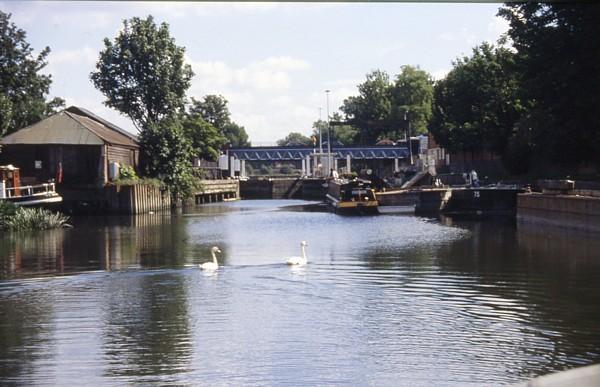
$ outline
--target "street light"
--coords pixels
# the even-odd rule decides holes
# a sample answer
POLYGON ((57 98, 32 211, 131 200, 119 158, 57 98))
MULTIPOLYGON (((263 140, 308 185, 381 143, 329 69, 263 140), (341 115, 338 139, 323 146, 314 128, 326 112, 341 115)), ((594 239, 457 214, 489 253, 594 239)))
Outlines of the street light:
POLYGON ((410 135, 410 120, 408 116, 409 111, 411 110, 407 109, 404 114, 404 120, 407 121, 407 141, 409 153, 410 163, 411 167, 413 164, 412 149, 412 145, 410 135))
POLYGON ((319 152, 321 155, 323 151, 322 146, 322 120, 321 115, 322 109, 323 108, 319 107, 319 127, 318 125, 319 133, 319 152))
POLYGON ((327 98, 327 134, 328 148, 327 146, 328 152, 327 158, 328 162, 327 164, 328 169, 331 169, 331 150, 330 129, 330 124, 329 103, 329 96, 330 90, 328 89, 326 90, 325 90, 327 98))

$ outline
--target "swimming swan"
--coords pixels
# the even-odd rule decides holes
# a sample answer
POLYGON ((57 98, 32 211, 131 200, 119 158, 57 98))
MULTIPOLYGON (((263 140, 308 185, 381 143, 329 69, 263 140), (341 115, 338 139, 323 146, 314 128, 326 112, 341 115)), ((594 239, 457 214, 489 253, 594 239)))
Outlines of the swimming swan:
POLYGON ((200 269, 209 271, 207 270, 213 271, 218 269, 218 264, 217 259, 215 253, 221 253, 221 250, 217 247, 216 246, 211 248, 211 252, 213 261, 211 262, 207 262, 199 265, 200 269))
POLYGON ((305 265, 307 264, 307 260, 305 252, 305 246, 307 246, 307 244, 304 240, 300 243, 301 247, 301 257, 292 257, 290 258, 285 262, 289 265, 305 265))

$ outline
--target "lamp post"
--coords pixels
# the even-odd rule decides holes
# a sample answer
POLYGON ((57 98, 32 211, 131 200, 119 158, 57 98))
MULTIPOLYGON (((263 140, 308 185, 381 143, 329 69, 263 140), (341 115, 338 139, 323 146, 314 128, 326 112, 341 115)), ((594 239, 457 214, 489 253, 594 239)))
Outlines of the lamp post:
POLYGON ((411 167, 413 164, 412 149, 412 145, 410 135, 410 120, 408 116, 408 115, 410 111, 411 110, 407 109, 404 114, 404 120, 407 121, 407 142, 409 153, 409 158, 411 167))
POLYGON ((318 126, 319 134, 319 152, 321 155, 323 151, 322 146, 322 120, 321 115, 322 109, 323 108, 319 107, 319 128, 318 126))
POLYGON ((330 129, 330 124, 329 103, 329 96, 330 90, 328 89, 326 90, 325 90, 327 98, 327 139, 328 143, 327 150, 327 159, 328 161, 327 165, 328 169, 331 169, 331 150, 330 129))

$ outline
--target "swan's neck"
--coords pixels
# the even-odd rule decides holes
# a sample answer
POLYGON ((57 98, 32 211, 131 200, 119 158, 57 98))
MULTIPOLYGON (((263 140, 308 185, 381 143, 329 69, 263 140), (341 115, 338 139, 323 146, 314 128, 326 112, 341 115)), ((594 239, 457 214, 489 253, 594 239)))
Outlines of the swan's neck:
POLYGON ((214 263, 217 264, 218 264, 215 252, 213 251, 211 251, 212 256, 213 260, 214 263))
POLYGON ((302 259, 306 259, 305 251, 305 247, 303 244, 301 247, 301 255, 302 259))

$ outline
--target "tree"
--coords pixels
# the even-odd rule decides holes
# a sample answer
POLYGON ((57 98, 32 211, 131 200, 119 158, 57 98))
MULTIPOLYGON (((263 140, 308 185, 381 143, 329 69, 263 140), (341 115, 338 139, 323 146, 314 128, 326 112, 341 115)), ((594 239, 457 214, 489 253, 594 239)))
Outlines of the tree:
POLYGON ((360 133, 359 136, 361 144, 373 144, 381 134, 389 128, 389 119, 392 107, 390 97, 390 85, 389 76, 384 71, 376 70, 368 74, 364 83, 358 85, 359 95, 350 97, 344 100, 343 104, 340 109, 344 112, 349 123, 359 129, 360 133))
POLYGON ((118 110, 131 118, 138 129, 146 128, 161 121, 167 117, 183 111, 186 91, 189 87, 193 73, 190 66, 184 63, 184 48, 176 45, 174 39, 170 36, 168 24, 155 25, 152 15, 145 19, 135 18, 123 21, 123 28, 113 42, 106 38, 95 71, 90 74, 92 82, 106 97, 104 104, 118 110))
POLYGON ((193 175, 192 162, 194 155, 193 148, 179 120, 174 117, 168 117, 156 123, 150 123, 140 134, 139 140, 145 156, 147 172, 150 176, 156 176, 169 187, 174 204, 179 199, 191 196, 197 185, 197 181, 193 175))
POLYGON ((186 136, 190 141, 196 155, 201 158, 208 160, 216 160, 219 155, 219 151, 228 140, 219 132, 220 131, 197 114, 188 114, 184 116, 182 124, 186 136))
POLYGON ((390 82, 389 77, 385 72, 378 70, 374 71, 367 75, 366 81, 358 86, 359 96, 350 97, 345 100, 341 109, 345 113, 348 123, 359 130, 358 142, 362 144, 373 144, 379 139, 390 137, 400 137, 405 131, 410 120, 411 134, 424 133, 431 115, 431 105, 433 97, 433 82, 430 75, 417 67, 409 66, 402 66, 401 73, 397 75, 393 83, 390 82))
MULTIPOLYGON (((359 140, 359 130, 351 125, 348 124, 338 112, 333 112, 330 122, 331 123, 329 136, 331 139, 332 144, 341 144, 347 146, 357 145, 359 140)), ((315 137, 317 146, 318 146, 319 134, 319 130, 321 130, 322 139, 325 144, 327 141, 327 131, 328 125, 327 121, 320 120, 313 123, 313 136, 315 137)))
POLYGON ((222 134, 224 135, 227 140, 227 143, 232 147, 247 147, 251 146, 249 139, 244 127, 239 125, 234 122, 228 122, 222 130, 222 134))
POLYGON ((50 75, 39 74, 47 64, 46 58, 50 52, 50 47, 45 47, 37 56, 33 56, 33 49, 26 40, 26 32, 20 29, 10 21, 11 15, 0 11, 0 137, 6 132, 10 133, 36 122, 57 109, 64 106, 64 101, 60 98, 55 98, 50 101, 46 101, 45 97, 48 93, 52 80, 50 75))
POLYGON ((241 147, 250 146, 247 134, 244 127, 237 124, 231 120, 230 113, 227 105, 228 101, 221 95, 205 95, 202 100, 197 100, 192 97, 192 102, 189 109, 190 114, 197 114, 210 124, 217 128, 226 139, 228 144, 233 147, 241 147))
POLYGON ((600 5, 596 3, 506 3, 498 13, 507 20, 510 26, 508 34, 517 53, 516 63, 521 79, 523 97, 530 105, 523 125, 519 125, 521 138, 527 138, 534 153, 542 158, 560 162, 577 163, 584 161, 596 161, 600 166, 600 101, 597 97, 600 93, 600 39, 600 5))
POLYGON ((513 133, 516 124, 520 117, 523 107, 519 99, 519 84, 514 68, 514 53, 505 48, 498 48, 486 43, 474 48, 472 57, 463 57, 454 62, 454 67, 446 77, 435 85, 433 115, 429 127, 437 142, 452 152, 463 150, 479 150, 484 149, 503 154, 513 133))
MULTIPOLYGON (((402 123, 409 124, 405 120, 410 121, 410 135, 423 134, 427 132, 427 126, 432 114, 433 86, 433 81, 430 75, 425 71, 413 66, 401 66, 401 73, 397 75, 393 85, 391 87, 391 103, 392 107, 391 116, 391 120, 394 127, 403 127, 402 123)), ((395 137, 400 137, 398 132, 395 137)))
POLYGON ((227 105, 228 101, 221 95, 205 95, 202 100, 197 100, 192 97, 189 112, 192 114, 197 114, 210 124, 219 129, 223 129, 226 124, 230 122, 230 113, 227 105))
POLYGON ((298 132, 291 132, 284 138, 277 141, 277 146, 309 146, 313 145, 312 139, 298 132))

